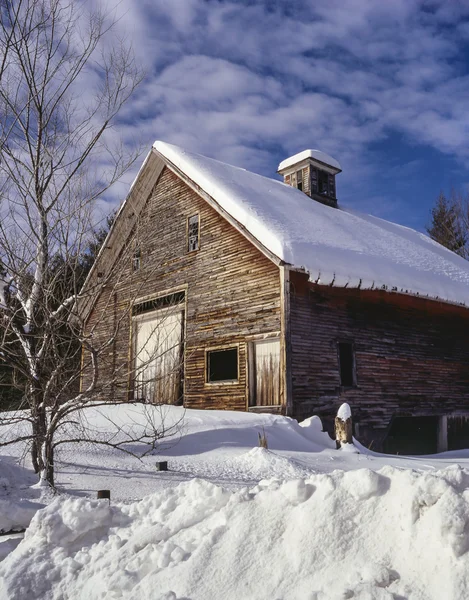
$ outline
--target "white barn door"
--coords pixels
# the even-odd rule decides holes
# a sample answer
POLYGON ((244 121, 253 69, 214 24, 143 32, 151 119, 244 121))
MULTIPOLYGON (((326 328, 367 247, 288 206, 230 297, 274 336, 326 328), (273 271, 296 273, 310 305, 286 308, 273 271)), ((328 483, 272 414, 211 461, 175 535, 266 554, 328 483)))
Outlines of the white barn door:
POLYGON ((183 362, 182 350, 183 332, 183 310, 179 307, 170 307, 134 317, 134 357, 135 371, 134 398, 150 403, 158 403, 173 404, 179 401, 181 394, 181 378, 183 362))

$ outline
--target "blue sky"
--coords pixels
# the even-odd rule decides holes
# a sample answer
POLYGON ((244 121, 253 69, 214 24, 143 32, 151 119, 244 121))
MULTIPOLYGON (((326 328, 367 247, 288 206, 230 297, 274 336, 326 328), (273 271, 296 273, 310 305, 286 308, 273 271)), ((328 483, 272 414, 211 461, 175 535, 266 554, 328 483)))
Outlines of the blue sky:
POLYGON ((123 113, 117 132, 127 141, 138 138, 148 149, 156 138, 273 177, 279 161, 306 148, 319 148, 340 160, 344 172, 337 177, 338 198, 342 204, 423 230, 438 192, 453 186, 467 192, 469 184, 469 2, 465 0, 136 0, 122 0, 117 6, 120 32, 132 43, 140 65, 146 70, 146 79, 123 113))

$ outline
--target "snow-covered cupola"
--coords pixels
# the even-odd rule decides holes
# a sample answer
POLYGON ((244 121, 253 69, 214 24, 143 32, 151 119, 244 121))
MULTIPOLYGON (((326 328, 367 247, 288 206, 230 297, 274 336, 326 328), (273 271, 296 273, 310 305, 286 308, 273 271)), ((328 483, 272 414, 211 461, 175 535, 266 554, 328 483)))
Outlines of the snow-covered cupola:
POLYGON ((341 167, 337 160, 325 153, 314 149, 309 149, 301 152, 291 157, 286 159, 279 164, 278 173, 284 177, 284 182, 302 191, 312 198, 322 203, 336 208, 337 204, 335 176, 342 171, 341 167))

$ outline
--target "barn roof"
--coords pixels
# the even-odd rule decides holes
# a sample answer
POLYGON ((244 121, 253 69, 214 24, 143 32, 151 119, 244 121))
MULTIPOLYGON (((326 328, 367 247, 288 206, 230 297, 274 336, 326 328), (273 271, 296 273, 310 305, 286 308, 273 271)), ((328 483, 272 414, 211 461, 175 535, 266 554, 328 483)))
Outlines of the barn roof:
POLYGON ((469 262, 451 252, 421 233, 406 227, 348 209, 329 207, 313 200, 302 192, 281 182, 190 152, 173 145, 158 141, 152 147, 168 165, 173 165, 241 225, 271 253, 284 262, 308 272, 310 280, 321 284, 366 289, 381 289, 419 295, 454 303, 469 304, 469 262))

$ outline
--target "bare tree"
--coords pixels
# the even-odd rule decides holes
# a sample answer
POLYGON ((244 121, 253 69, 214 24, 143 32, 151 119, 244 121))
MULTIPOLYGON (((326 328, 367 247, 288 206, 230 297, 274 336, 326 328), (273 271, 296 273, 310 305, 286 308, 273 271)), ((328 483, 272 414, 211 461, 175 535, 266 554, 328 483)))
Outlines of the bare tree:
MULTIPOLYGON (((86 15, 83 4, 65 0, 0 0, 0 354, 5 365, 16 373, 21 384, 23 412, 3 417, 10 426, 10 433, 0 446, 23 440, 30 441, 32 464, 43 480, 54 485, 54 448, 64 441, 67 428, 83 431, 78 414, 85 404, 95 400, 118 384, 118 372, 99 390, 98 364, 113 343, 125 311, 105 340, 94 341, 93 336, 84 334, 84 324, 72 313, 83 283, 83 257, 87 255, 95 223, 95 201, 113 185, 137 158, 139 151, 127 152, 112 132, 117 115, 143 78, 129 47, 117 38, 115 24, 109 16, 96 10, 86 15), (93 365, 94 375, 84 391, 80 391, 82 345, 93 365)), ((161 427, 149 420, 149 425, 139 429, 139 437, 151 444, 161 435, 161 427)), ((88 437, 99 442, 106 442, 92 432, 88 437)), ((120 440, 136 438, 129 430, 120 440)), ((104 288, 106 281, 96 284, 104 288)))

